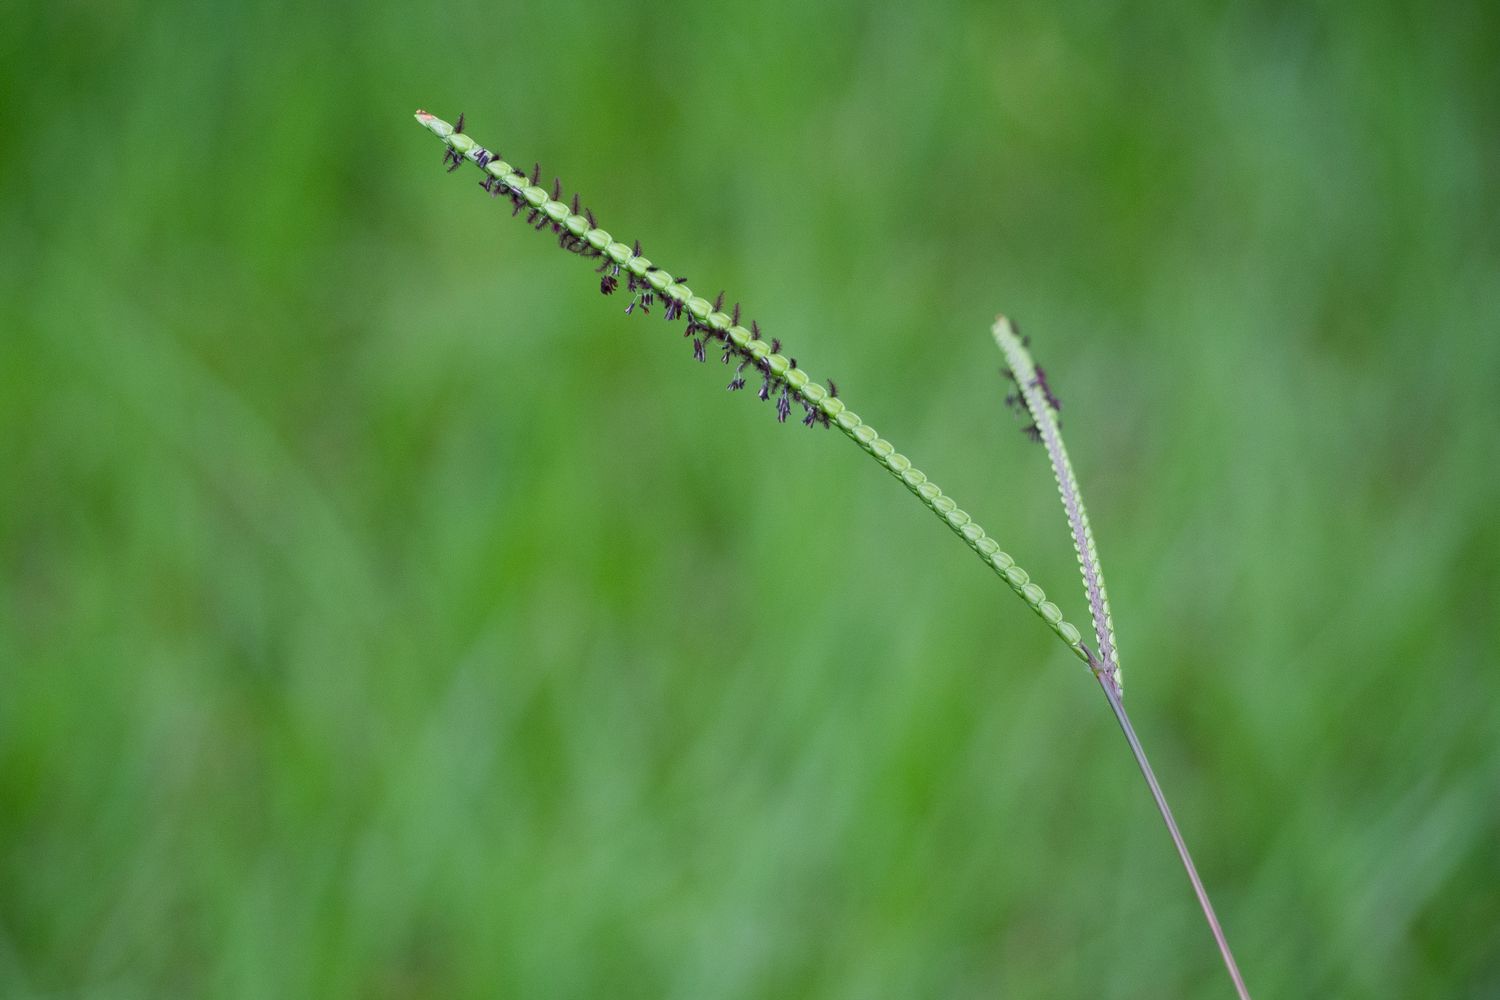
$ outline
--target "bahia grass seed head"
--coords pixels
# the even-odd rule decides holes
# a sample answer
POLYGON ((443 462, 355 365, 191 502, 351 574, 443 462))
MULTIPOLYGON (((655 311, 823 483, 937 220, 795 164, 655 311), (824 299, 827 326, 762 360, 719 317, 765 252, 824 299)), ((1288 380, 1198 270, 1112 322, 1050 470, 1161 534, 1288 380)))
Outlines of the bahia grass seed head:
POLYGON ((836 428, 884 467, 976 553, 1081 661, 1088 662, 1080 633, 987 532, 846 405, 835 382, 814 381, 784 349, 779 338, 766 339, 757 320, 741 326, 742 307, 736 302, 726 314, 727 293, 721 291, 712 301, 700 296, 679 277, 645 257, 639 240, 627 245, 599 226, 598 220, 576 195, 564 202, 562 182, 555 180, 550 189, 541 187, 542 168, 537 163, 528 174, 463 133, 463 117, 454 125, 419 109, 415 120, 445 143, 443 163, 452 171, 468 160, 484 174, 480 184, 487 193, 512 204, 512 216, 521 216, 538 231, 550 231, 562 250, 596 262, 600 293, 614 296, 623 280, 627 315, 650 315, 654 306, 668 323, 684 323, 682 338, 690 341, 693 360, 705 363, 711 351, 733 371, 727 389, 734 392, 747 387, 749 376, 760 379, 756 399, 772 403, 776 420, 784 424, 799 407, 803 426, 836 428))

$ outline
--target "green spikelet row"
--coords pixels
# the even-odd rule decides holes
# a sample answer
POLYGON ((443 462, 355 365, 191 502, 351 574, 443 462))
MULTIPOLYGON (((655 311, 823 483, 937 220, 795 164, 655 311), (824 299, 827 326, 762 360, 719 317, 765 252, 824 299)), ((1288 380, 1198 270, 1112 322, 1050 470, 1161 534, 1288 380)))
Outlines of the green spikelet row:
POLYGON ((991 331, 1006 359, 1011 377, 1033 421, 1032 430, 1046 447, 1069 523, 1098 644, 1098 669, 1105 671, 1113 680, 1117 691, 1123 691, 1117 644, 1101 564, 1076 477, 1063 441, 1051 394, 1025 343, 1007 318, 1000 316, 991 331))
POLYGON ((454 165, 468 160, 485 172, 489 185, 499 185, 518 207, 527 207, 558 233, 567 247, 587 256, 602 256, 627 271, 698 328, 722 341, 725 349, 753 364, 757 372, 809 409, 809 416, 835 427, 885 468, 974 551, 1081 660, 1089 661, 1078 629, 1064 619, 1061 611, 983 528, 877 431, 787 357, 704 298, 603 229, 592 224, 592 218, 555 197, 521 172, 448 123, 420 110, 415 119, 447 145, 454 165))

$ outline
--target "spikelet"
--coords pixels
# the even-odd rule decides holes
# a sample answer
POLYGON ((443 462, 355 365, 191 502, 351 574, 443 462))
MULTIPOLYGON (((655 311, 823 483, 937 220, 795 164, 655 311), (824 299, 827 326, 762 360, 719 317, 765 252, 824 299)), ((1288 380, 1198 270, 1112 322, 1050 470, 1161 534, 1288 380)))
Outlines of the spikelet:
POLYGON ((1117 644, 1102 571, 1092 531, 1074 472, 1063 441, 1057 414, 1063 405, 1048 383, 1045 370, 1035 364, 1025 340, 1009 320, 1002 316, 996 319, 992 332, 1008 364, 1001 372, 1012 382, 1013 391, 1005 400, 1007 405, 1025 415, 1031 422, 1022 430, 1030 440, 1045 444, 1068 520, 1093 621, 1098 649, 1097 659, 1091 659, 1091 665, 1111 679, 1117 693, 1123 692, 1117 644))
POLYGON ((691 340, 694 360, 705 361, 710 344, 719 349, 723 363, 736 365, 728 390, 745 389, 747 367, 760 376, 759 400, 774 400, 777 421, 787 422, 794 407, 802 406, 804 426, 836 427, 877 461, 950 528, 1038 615, 1081 661, 1089 661, 1080 632, 989 534, 922 472, 846 405, 831 379, 826 388, 799 367, 796 360, 783 354, 780 339, 765 340, 755 320, 748 329, 740 324, 740 305, 725 313, 726 292, 711 301, 695 294, 684 278, 676 277, 644 256, 639 241, 627 246, 599 227, 593 213, 586 208, 580 215, 578 197, 564 203, 561 183, 555 181, 550 191, 539 186, 542 172, 539 163, 527 174, 446 122, 420 110, 415 119, 446 144, 444 162, 452 169, 468 159, 486 174, 481 184, 492 196, 506 198, 513 205, 512 216, 527 210, 527 221, 539 229, 550 227, 565 250, 589 259, 599 259, 600 292, 611 295, 623 274, 630 299, 624 312, 645 314, 660 299, 665 320, 686 323, 682 337, 691 340))

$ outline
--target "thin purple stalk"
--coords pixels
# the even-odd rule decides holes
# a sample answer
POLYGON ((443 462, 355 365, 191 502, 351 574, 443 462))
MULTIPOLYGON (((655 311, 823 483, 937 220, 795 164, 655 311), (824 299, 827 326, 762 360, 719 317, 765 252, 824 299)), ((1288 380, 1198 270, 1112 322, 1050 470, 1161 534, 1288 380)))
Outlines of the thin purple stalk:
MULTIPOLYGON (((1171 837, 1239 997, 1243 1000, 1250 1000, 1250 995, 1220 923, 1182 835, 1117 690, 1103 669, 1096 669, 1095 674, 1121 728, 1171 837)), ((1095 662, 1090 650, 1091 664, 1095 662)))

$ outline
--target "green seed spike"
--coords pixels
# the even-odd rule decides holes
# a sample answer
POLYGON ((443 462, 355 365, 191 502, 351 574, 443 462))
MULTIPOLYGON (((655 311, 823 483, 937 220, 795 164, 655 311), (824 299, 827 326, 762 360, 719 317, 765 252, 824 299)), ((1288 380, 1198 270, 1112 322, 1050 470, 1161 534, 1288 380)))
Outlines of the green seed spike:
POLYGON ((723 334, 726 343, 753 361, 793 398, 815 409, 896 478, 980 557, 1084 663, 1089 657, 1082 644, 1080 630, 1064 619, 1061 611, 983 528, 867 423, 800 368, 791 368, 791 360, 771 347, 684 284, 673 281, 666 270, 650 270, 653 263, 570 209, 569 205, 551 198, 547 190, 531 184, 527 175, 502 159, 496 158, 466 134, 457 133, 451 124, 419 109, 414 118, 445 143, 454 154, 479 166, 484 172, 583 243, 638 276, 646 277, 658 296, 676 303, 682 311, 700 324, 723 334))
POLYGON ((1123 693, 1117 644, 1102 570, 1092 532, 1075 475, 1065 447, 1050 395, 1027 348, 1008 319, 1000 315, 993 327, 993 335, 1005 357, 1013 378, 1049 456, 1070 526, 1098 643, 1100 668, 1114 681, 1117 693, 1123 693))

